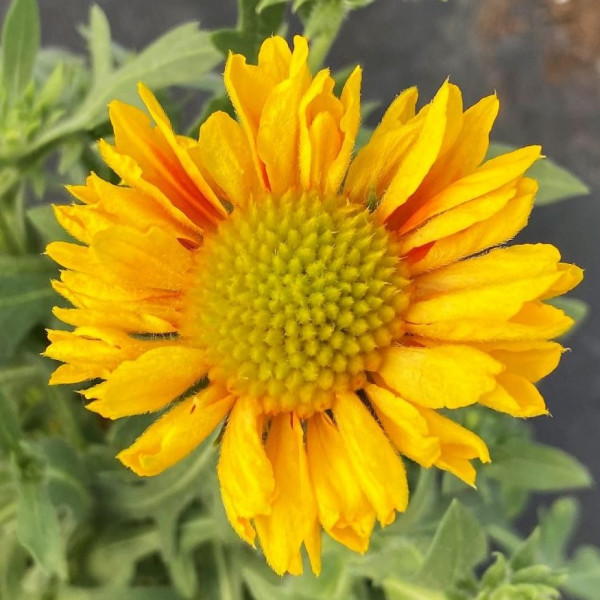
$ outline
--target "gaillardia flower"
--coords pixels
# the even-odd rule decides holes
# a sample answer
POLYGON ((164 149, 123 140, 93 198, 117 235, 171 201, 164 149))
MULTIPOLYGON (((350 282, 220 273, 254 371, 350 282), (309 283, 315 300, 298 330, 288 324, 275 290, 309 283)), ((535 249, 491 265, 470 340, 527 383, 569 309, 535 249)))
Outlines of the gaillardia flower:
POLYGON ((52 384, 103 379, 82 392, 90 409, 109 419, 163 410, 163 414, 118 458, 138 475, 156 475, 186 456, 223 422, 218 471, 224 505, 233 528, 251 545, 257 539, 275 572, 301 573, 303 543, 315 572, 319 572, 321 529, 350 549, 365 552, 375 521, 387 526, 408 504, 408 487, 400 454, 426 467, 437 466, 474 485, 473 459, 489 462, 488 448, 478 436, 437 411, 478 404, 522 418, 548 413, 534 383, 557 367, 563 347, 550 340, 570 328, 572 319, 543 300, 562 294, 581 281, 581 269, 561 262, 557 249, 547 244, 500 246, 526 225, 538 185, 523 174, 540 156, 540 147, 530 146, 484 162, 499 100, 491 95, 464 112, 459 88, 446 81, 431 102, 416 112, 417 89, 408 89, 395 99, 367 144, 352 157, 360 120, 360 68, 352 72, 338 98, 328 70, 309 73, 307 40, 296 36, 293 53, 281 37, 270 38, 263 43, 257 66, 232 53, 223 76, 238 119, 217 111, 202 125, 198 140, 176 135, 152 92, 140 85, 140 94, 155 125, 142 110, 114 101, 109 108, 116 143, 99 142, 103 158, 123 181, 118 187, 91 174, 85 185, 69 189, 81 204, 55 207, 58 220, 80 244, 54 242, 47 253, 66 268, 54 286, 75 308, 54 310, 74 331, 51 331, 47 355, 65 363, 53 373, 52 384))

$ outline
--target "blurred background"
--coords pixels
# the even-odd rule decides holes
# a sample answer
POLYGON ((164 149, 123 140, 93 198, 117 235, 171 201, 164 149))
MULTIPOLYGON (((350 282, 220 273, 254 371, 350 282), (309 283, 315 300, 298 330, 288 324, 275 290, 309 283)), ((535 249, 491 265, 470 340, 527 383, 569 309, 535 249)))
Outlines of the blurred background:
MULTIPOLYGON (((551 242, 561 249, 564 261, 576 263, 586 269, 586 279, 574 294, 588 303, 592 311, 586 322, 566 343, 573 351, 565 355, 559 370, 541 384, 553 418, 538 418, 534 424, 539 440, 568 450, 589 467, 596 481, 600 482, 600 36, 600 0, 449 0, 444 3, 433 0, 380 0, 350 15, 327 61, 334 70, 360 61, 364 68, 363 98, 381 102, 381 108, 368 119, 374 125, 386 105, 404 88, 418 84, 422 101, 428 101, 447 76, 462 88, 467 106, 495 90, 501 98, 501 110, 492 139, 514 145, 543 144, 545 154, 582 178, 593 189, 590 196, 536 209, 530 227, 519 237, 522 242, 551 242)), ((236 11, 235 0, 97 0, 109 18, 114 39, 127 48, 140 49, 173 26, 196 19, 209 28, 234 26, 236 11)), ((88 20, 90 0, 40 0, 43 46, 62 46, 84 52, 85 44, 76 27, 88 20)), ((600 495, 597 488, 579 494, 583 504, 582 525, 578 537, 579 543, 600 543, 600 495)), ((0 19, 4 16, 8 1, 0 1, 0 19)), ((523 526, 534 520, 531 512, 523 526)), ((545 504, 545 497, 539 496, 539 506, 545 504)))

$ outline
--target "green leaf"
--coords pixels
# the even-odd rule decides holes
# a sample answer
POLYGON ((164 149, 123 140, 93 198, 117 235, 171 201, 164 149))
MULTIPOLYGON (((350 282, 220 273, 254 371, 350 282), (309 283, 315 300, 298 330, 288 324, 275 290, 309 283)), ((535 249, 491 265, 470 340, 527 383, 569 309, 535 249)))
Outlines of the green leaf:
POLYGON ((104 12, 98 5, 94 4, 91 8, 90 13, 89 37, 88 41, 92 67, 93 83, 94 87, 101 85, 112 70, 112 57, 110 25, 104 12))
MULTIPOLYGON (((540 186, 536 198, 536 205, 541 206, 572 198, 590 194, 590 188, 577 177, 550 159, 544 158, 532 166, 527 173, 528 176, 538 180, 540 186)), ((515 150, 515 147, 506 144, 492 143, 488 153, 488 159, 515 150)))
POLYGON ((3 342, 0 346, 0 363, 5 362, 13 355, 20 342, 34 326, 50 315, 50 311, 55 299, 55 295, 50 285, 51 270, 49 261, 43 257, 26 257, 1 257, 0 262, 0 328, 3 333, 3 342))
POLYGON ((30 553, 40 567, 49 574, 58 575, 61 579, 65 579, 67 575, 67 568, 64 545, 61 534, 57 513, 48 493, 47 483, 35 459, 29 458, 25 464, 21 466, 19 481, 19 500, 17 516, 17 534, 20 542, 30 553))
POLYGON ((542 516, 540 520, 540 544, 544 559, 547 564, 557 567, 561 566, 566 560, 566 556, 567 548, 574 533, 579 517, 579 503, 574 498, 568 497, 557 499, 542 516))
POLYGON ((44 246, 53 241, 68 241, 72 242, 73 240, 69 235, 59 224, 56 220, 52 206, 46 204, 29 208, 26 213, 28 220, 39 235, 44 246))
POLYGON ((447 596, 441 592, 412 583, 392 578, 388 578, 383 582, 383 586, 387 600, 447 600, 447 596))
POLYGON ((528 441, 514 439, 495 449, 493 462, 485 468, 486 475, 507 484, 532 491, 559 491, 569 489, 587 488, 593 483, 588 470, 578 460, 561 450, 553 447, 528 441))
POLYGON ((100 119, 106 119, 106 105, 114 99, 139 104, 135 87, 140 80, 150 88, 159 89, 169 86, 183 84, 198 78, 213 68, 220 62, 221 58, 211 42, 209 34, 199 30, 196 23, 186 23, 168 32, 149 46, 103 81, 93 86, 84 104, 74 118, 77 122, 85 123, 89 129, 90 124, 96 125, 100 119))
POLYGON ((151 586, 137 586, 125 587, 108 585, 99 589, 95 588, 72 587, 70 586, 61 588, 53 598, 57 600, 183 600, 181 596, 171 588, 163 586, 149 587, 151 586))
POLYGON ((463 505, 454 499, 450 506, 439 523, 437 530, 420 569, 412 579, 418 583, 430 586, 435 589, 446 589, 460 578, 465 576, 471 569, 486 557, 487 551, 487 543, 485 534, 480 524, 463 505))
POLYGON ((9 105, 20 99, 32 78, 35 59, 39 48, 40 40, 40 25, 38 8, 36 0, 13 0, 5 19, 2 35, 2 86, 6 91, 9 105))
POLYGON ((597 547, 585 546, 577 550, 573 559, 569 565, 568 578, 564 586, 567 591, 575 598, 583 600, 598 600, 600 588, 600 551, 597 547))
POLYGON ((19 441, 21 437, 21 429, 18 418, 14 400, 10 395, 5 392, 4 386, 0 384, 0 448, 4 448, 5 450, 14 452, 18 451, 19 441))

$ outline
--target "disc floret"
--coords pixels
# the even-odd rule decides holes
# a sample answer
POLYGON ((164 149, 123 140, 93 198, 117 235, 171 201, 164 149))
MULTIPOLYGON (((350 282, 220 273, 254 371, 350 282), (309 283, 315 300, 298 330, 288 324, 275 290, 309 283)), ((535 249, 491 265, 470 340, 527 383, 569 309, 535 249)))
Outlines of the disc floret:
POLYGON ((213 233, 208 234, 198 256, 190 302, 193 340, 207 352, 211 379, 223 381, 238 394, 248 394, 261 399, 268 412, 293 409, 304 415, 328 408, 336 392, 359 389, 366 382, 366 372, 378 369, 384 349, 402 334, 401 314, 406 305, 405 283, 395 245, 388 231, 364 208, 337 197, 323 199, 311 194, 289 195, 273 198, 238 209, 213 233))

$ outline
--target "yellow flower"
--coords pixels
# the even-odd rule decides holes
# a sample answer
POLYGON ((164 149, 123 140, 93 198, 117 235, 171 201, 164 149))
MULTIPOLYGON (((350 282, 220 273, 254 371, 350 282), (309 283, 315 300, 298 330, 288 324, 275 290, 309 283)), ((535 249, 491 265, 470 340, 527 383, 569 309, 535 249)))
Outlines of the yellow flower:
POLYGON ((110 419, 167 409, 119 459, 139 475, 155 475, 186 456, 224 421, 218 469, 223 501, 233 528, 251 545, 257 539, 275 572, 302 572, 301 548, 304 543, 314 571, 320 572, 320 529, 355 551, 365 552, 376 520, 387 526, 408 504, 408 487, 400 453, 426 467, 437 466, 474 485, 473 459, 489 462, 488 448, 479 437, 436 411, 479 404, 522 418, 548 413, 534 383, 556 368, 563 348, 551 340, 571 327, 571 318, 543 301, 563 293, 581 281, 581 269, 561 262, 558 251, 548 244, 500 246, 526 225, 538 184, 523 174, 541 156, 538 145, 524 148, 485 162, 490 129, 498 111, 498 99, 491 95, 464 112, 459 88, 446 81, 430 103, 416 112, 417 89, 408 89, 395 99, 368 143, 352 158, 360 117, 360 68, 353 71, 338 99, 328 69, 310 76, 307 39, 296 37, 293 53, 281 37, 265 40, 256 67, 234 53, 226 62, 225 83, 239 120, 217 111, 202 126, 198 140, 176 135, 164 111, 149 90, 140 84, 140 93, 155 126, 141 110, 115 101, 109 106, 116 144, 99 143, 103 158, 124 182, 117 187, 93 175, 70 191, 82 203, 56 207, 57 219, 81 244, 54 242, 47 253, 66 268, 54 287, 76 307, 54 310, 74 331, 51 331, 47 355, 64 362, 51 377, 54 384, 103 379, 83 392, 90 410, 110 419), (207 377, 209 384, 200 392, 197 384, 207 377))

